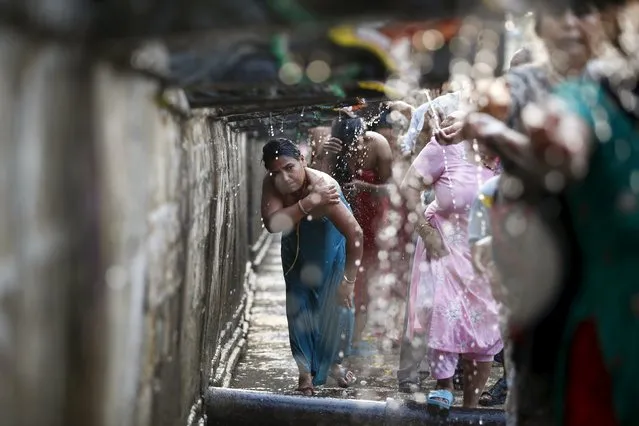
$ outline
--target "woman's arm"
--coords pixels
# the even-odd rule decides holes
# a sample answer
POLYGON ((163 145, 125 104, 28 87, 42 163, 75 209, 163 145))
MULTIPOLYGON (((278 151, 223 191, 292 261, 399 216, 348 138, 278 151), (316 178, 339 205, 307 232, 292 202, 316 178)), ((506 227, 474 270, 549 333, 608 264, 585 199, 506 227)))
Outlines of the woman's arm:
POLYGON ((434 258, 442 257, 448 253, 443 244, 443 241, 438 231, 427 222, 424 214, 426 208, 422 201, 422 193, 429 190, 434 182, 440 177, 443 172, 442 158, 439 158, 442 150, 436 145, 427 145, 422 151, 413 163, 406 174, 400 186, 400 191, 406 203, 406 207, 416 215, 416 219, 414 223, 414 229, 422 239, 427 248, 428 255, 434 258))
POLYGON ((425 207, 422 201, 422 193, 426 191, 430 190, 431 186, 425 182, 420 173, 419 173, 412 164, 404 177, 404 178, 400 186, 400 192, 405 200, 407 209, 412 212, 415 212, 417 216, 417 220, 415 224, 415 229, 428 224, 424 217, 425 207))
POLYGON ((261 213, 263 222, 268 232, 273 233, 288 231, 303 218, 307 216, 312 210, 322 205, 329 204, 335 205, 340 203, 340 198, 335 185, 325 182, 321 179, 314 184, 311 192, 296 204, 286 207, 269 178, 265 176, 263 183, 261 202, 261 213))
POLYGON ((312 162, 309 166, 314 169, 319 170, 330 175, 333 173, 337 158, 337 156, 341 153, 342 149, 341 143, 338 139, 329 137, 327 140, 322 140, 318 142, 312 162))
POLYGON ((346 240, 346 254, 345 277, 345 281, 352 283, 356 280, 363 252, 363 234, 362 229, 353 215, 343 202, 331 206, 327 209, 326 216, 342 234, 346 240))
POLYGON ((527 182, 532 180, 543 183, 550 172, 558 172, 568 180, 582 178, 587 170, 587 162, 592 149, 590 141, 590 132, 586 124, 575 116, 564 110, 543 109, 530 106, 531 110, 535 109, 539 118, 538 122, 531 121, 526 125, 527 136, 509 128, 502 122, 486 114, 478 113, 469 114, 464 127, 465 137, 476 139, 504 158, 509 160, 515 167, 508 171, 527 182), (547 163, 550 154, 554 154, 554 158, 564 158, 555 164, 547 163))

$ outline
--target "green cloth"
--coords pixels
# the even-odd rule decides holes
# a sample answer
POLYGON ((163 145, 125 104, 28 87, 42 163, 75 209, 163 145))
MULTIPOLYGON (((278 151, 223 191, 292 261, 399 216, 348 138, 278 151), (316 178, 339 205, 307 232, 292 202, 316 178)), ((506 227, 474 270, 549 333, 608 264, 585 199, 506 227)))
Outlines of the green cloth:
POLYGON ((555 92, 575 112, 585 119, 591 129, 595 146, 589 165, 589 173, 585 179, 570 185, 566 193, 582 256, 582 283, 570 309, 560 356, 556 399, 559 416, 559 424, 563 424, 567 358, 572 338, 578 325, 586 319, 594 320, 603 357, 613 382, 613 403, 620 425, 638 424, 639 420, 639 197, 639 133, 634 122, 613 100, 605 89, 596 82, 580 80, 559 85, 555 92))

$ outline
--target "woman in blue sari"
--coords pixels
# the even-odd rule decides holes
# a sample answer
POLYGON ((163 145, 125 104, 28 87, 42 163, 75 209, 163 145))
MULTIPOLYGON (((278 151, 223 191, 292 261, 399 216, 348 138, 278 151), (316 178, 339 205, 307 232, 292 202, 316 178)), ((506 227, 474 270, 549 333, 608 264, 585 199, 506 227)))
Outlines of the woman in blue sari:
POLYGON ((329 376, 334 378, 341 387, 348 387, 354 379, 352 372, 346 372, 341 366, 342 359, 348 354, 353 324, 352 295, 362 253, 362 232, 334 179, 322 172, 308 168, 299 148, 289 140, 281 138, 269 141, 263 148, 263 161, 268 173, 263 180, 261 213, 266 229, 272 233, 283 233, 281 254, 286 286, 286 308, 291 349, 299 370, 298 390, 305 395, 314 395, 314 387, 324 384, 329 376))

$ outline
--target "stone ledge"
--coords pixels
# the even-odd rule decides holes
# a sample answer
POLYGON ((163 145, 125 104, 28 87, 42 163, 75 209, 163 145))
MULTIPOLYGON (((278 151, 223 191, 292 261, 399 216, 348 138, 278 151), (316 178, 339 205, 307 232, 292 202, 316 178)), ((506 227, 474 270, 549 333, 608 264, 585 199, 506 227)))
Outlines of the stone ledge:
POLYGON ((273 240, 273 234, 271 234, 267 231, 263 229, 262 233, 257 241, 251 248, 251 255, 253 258, 253 265, 259 266, 264 256, 265 251, 269 248, 273 240))
MULTIPOLYGON (((215 353, 211 361, 211 368, 209 382, 209 387, 229 387, 234 371, 246 347, 247 337, 249 330, 251 312, 254 300, 254 294, 256 286, 256 275, 255 270, 263 260, 273 240, 272 235, 265 231, 251 248, 252 262, 247 262, 243 286, 244 295, 238 309, 235 313, 229 327, 221 333, 215 353), (232 332, 232 324, 236 324, 232 332)), ((187 422, 187 426, 200 426, 206 423, 205 413, 203 411, 202 400, 200 397, 191 408, 187 422)))
MULTIPOLYGON (((229 387, 234 370, 245 348, 250 325, 250 317, 254 299, 254 294, 256 286, 256 275, 255 270, 260 265, 269 249, 273 240, 272 235, 264 231, 256 243, 251 249, 252 253, 253 261, 247 263, 243 289, 244 295, 238 310, 234 316, 234 321, 237 317, 240 320, 232 322, 237 324, 230 338, 224 346, 218 345, 219 351, 217 351, 212 362, 212 367, 210 385, 214 387, 229 387)), ((220 340, 224 339, 222 334, 220 340)))

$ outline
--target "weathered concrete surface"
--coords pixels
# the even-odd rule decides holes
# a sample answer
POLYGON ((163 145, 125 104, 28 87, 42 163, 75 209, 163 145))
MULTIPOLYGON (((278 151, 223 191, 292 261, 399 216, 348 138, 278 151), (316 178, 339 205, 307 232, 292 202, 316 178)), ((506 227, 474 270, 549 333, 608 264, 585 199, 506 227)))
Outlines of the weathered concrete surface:
MULTIPOLYGON (((235 343, 241 341, 245 306, 247 306, 250 247, 259 236, 259 192, 262 175, 258 160, 248 155, 246 135, 234 133, 208 111, 195 112, 188 120, 175 114, 157 102, 159 83, 139 75, 122 71, 83 52, 80 46, 66 46, 0 28, 0 95, 0 283, 0 407, 4 425, 97 426, 134 426, 196 424, 202 419, 200 397, 226 365, 235 343)), ((181 91, 171 97, 188 111, 181 91)), ((158 48, 158 63, 166 59, 158 48)))
MULTIPOLYGON (((285 310, 285 286, 281 264, 279 239, 275 239, 258 271, 256 282, 256 289, 249 330, 247 350, 239 364, 231 387, 251 390, 264 391, 294 395, 297 382, 297 369, 290 351, 285 310)), ((345 390, 330 382, 317 390, 317 396, 382 401, 388 398, 400 399, 413 398, 417 401, 425 402, 425 394, 421 393, 411 396, 397 392, 396 370, 399 358, 398 349, 380 350, 370 357, 349 360, 348 366, 357 376, 357 384, 345 390)), ((502 374, 502 367, 494 367, 489 384, 493 384, 502 374)), ((425 392, 434 387, 435 381, 429 378, 422 386, 425 392)), ((461 392, 456 392, 456 405, 461 405, 462 397, 461 392)), ((367 341, 374 343, 373 339, 369 336, 367 341)))

